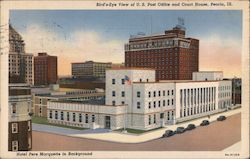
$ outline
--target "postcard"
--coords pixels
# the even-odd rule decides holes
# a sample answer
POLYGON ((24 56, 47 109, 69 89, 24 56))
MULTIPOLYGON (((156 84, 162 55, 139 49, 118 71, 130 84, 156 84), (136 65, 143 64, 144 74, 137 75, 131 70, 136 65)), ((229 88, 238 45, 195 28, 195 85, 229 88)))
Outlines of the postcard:
POLYGON ((45 1, 31 0, 2 0, 1 5, 0 35, 1 39, 0 53, 0 109, 1 136, 0 153, 0 158, 186 158, 249 158, 249 6, 249 2, 232 0, 224 1, 119 1, 49 0, 45 1))

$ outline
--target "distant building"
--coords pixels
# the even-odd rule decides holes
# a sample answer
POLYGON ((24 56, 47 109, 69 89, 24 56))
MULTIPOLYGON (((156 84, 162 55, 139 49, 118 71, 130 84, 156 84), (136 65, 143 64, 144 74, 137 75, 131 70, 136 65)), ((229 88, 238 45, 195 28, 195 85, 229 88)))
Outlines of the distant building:
POLYGON ((8 148, 9 151, 24 151, 31 150, 32 146, 32 135, 31 114, 31 102, 32 104, 30 87, 28 84, 17 81, 18 76, 12 76, 16 79, 10 79, 9 88, 9 117, 8 121, 9 123, 8 148))
POLYGON ((105 94, 106 93, 95 91, 97 90, 92 90, 72 89, 68 89, 60 88, 57 90, 53 90, 46 88, 33 88, 32 90, 33 102, 32 111, 34 114, 34 116, 45 117, 47 117, 47 104, 49 101, 53 101, 64 100, 64 101, 68 100, 73 102, 74 101, 81 101, 92 100, 102 98, 104 98, 105 94))
POLYGON ((192 79, 197 81, 198 79, 198 81, 201 80, 201 81, 206 80, 204 81, 211 80, 223 80, 223 72, 221 71, 201 71, 197 72, 193 72, 192 79))
POLYGON ((242 88, 241 90, 242 85, 241 78, 235 78, 231 79, 232 81, 232 102, 234 105, 238 104, 242 104, 241 103, 242 94, 241 96, 242 93, 242 88))
POLYGON ((105 73, 106 69, 108 69, 112 67, 112 63, 111 62, 107 63, 99 62, 89 61, 85 61, 87 62, 79 63, 72 63, 72 76, 73 76, 77 78, 99 78, 104 79, 105 77, 105 73))
POLYGON ((192 38, 185 38, 185 29, 177 25, 171 30, 166 30, 165 34, 148 36, 142 35, 138 35, 130 37, 129 42, 125 46, 125 67, 152 68, 156 70, 156 80, 192 80, 192 72, 196 72, 199 71, 199 40, 192 38))
POLYGON ((33 54, 31 54, 25 53, 25 44, 20 34, 10 25, 9 28, 9 70, 9 74, 11 75, 15 75, 19 76, 24 79, 25 83, 27 83, 31 85, 33 85, 34 81, 33 76, 33 54))
POLYGON ((51 56, 46 53, 38 53, 38 56, 35 56, 34 59, 34 84, 37 85, 46 85, 53 84, 57 83, 58 76, 57 65, 57 56, 51 56))
POLYGON ((203 80, 199 81, 191 80, 168 80, 156 81, 155 70, 144 68, 118 68, 114 69, 106 70, 106 85, 105 100, 92 100, 83 102, 79 101, 72 102, 68 101, 48 101, 48 114, 47 118, 49 122, 87 128, 96 128, 98 127, 112 129, 119 129, 124 127, 133 129, 148 130, 158 128, 163 126, 206 116, 224 111, 231 107, 231 102, 232 84, 230 80, 203 80))

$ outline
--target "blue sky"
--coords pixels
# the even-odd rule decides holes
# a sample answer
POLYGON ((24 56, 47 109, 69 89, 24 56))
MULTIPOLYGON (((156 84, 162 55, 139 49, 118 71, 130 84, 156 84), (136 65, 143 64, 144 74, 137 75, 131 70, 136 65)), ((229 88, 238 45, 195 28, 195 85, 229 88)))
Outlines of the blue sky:
MULTIPOLYGON (((74 59, 72 56, 71 62, 90 60, 87 53, 80 51, 86 41, 86 38, 84 42, 84 37, 90 37, 91 43, 93 46, 97 43, 107 43, 102 47, 107 47, 106 51, 110 50, 111 56, 115 59, 110 62, 123 62, 124 60, 123 44, 127 42, 130 35, 139 32, 143 32, 147 34, 157 34, 164 33, 164 30, 173 28, 177 23, 177 18, 180 17, 184 18, 185 22, 186 32, 187 37, 192 37, 200 40, 200 56, 205 55, 200 62, 200 69, 208 69, 209 60, 218 58, 216 55, 224 48, 228 51, 233 49, 228 48, 231 44, 237 44, 236 47, 239 47, 237 51, 233 50, 237 56, 233 56, 233 58, 238 57, 238 65, 240 61, 241 50, 242 26, 242 12, 237 10, 232 11, 222 10, 206 10, 185 11, 177 10, 66 10, 13 10, 10 14, 10 21, 14 28, 23 35, 26 43, 26 50, 35 53, 42 51, 46 51, 59 56, 67 56, 67 52, 61 49, 61 50, 46 49, 46 39, 40 42, 40 46, 35 47, 30 36, 35 33, 37 37, 44 35, 46 33, 47 36, 53 36, 54 41, 60 41, 60 45, 68 45, 68 47, 75 47, 69 45, 79 42, 78 48, 78 52, 72 48, 68 48, 64 50, 74 50, 77 55, 74 59), (216 52, 210 53, 203 49, 207 49, 210 47, 215 47, 216 52), (112 52, 116 52, 117 57, 112 56, 112 52), (219 43, 214 46, 215 41, 219 43), (79 35, 85 36, 81 38, 79 35), (82 58, 78 57, 82 54, 82 58), (34 27, 37 30, 34 32, 34 27)), ((227 59, 224 60, 225 66, 221 65, 221 61, 218 61, 219 67, 210 68, 216 70, 227 69, 226 63, 228 63, 227 59)), ((104 60, 106 59, 98 59, 98 53, 101 54, 101 52, 90 48, 97 61, 104 60)), ((237 72, 233 73, 238 75, 241 73, 237 72)), ((70 73, 61 73, 65 75, 70 73)), ((234 53, 233 52, 228 54, 230 55, 234 53)))

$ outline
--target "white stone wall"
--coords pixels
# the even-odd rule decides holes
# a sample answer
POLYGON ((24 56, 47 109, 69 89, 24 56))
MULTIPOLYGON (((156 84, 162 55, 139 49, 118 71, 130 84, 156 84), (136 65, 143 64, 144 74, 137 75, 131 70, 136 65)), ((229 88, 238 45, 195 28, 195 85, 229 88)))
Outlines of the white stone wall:
POLYGON ((218 93, 219 91, 218 95, 218 99, 219 99, 218 103, 218 107, 222 109, 226 109, 231 106, 232 102, 232 81, 230 80, 222 80, 224 81, 220 81, 219 84, 218 93))
POLYGON ((9 99, 9 122, 22 121, 26 121, 31 119, 31 116, 30 118, 29 114, 31 111, 31 95, 24 95, 20 96, 10 96, 9 99), (13 113, 13 105, 16 105, 16 113, 13 113))
POLYGON ((213 72, 212 71, 210 72, 204 72, 200 71, 202 72, 193 72, 192 79, 196 81, 201 81, 206 80, 210 81, 208 80, 223 80, 223 72, 215 72, 217 71, 213 72))
POLYGON ((180 83, 176 83, 176 119, 181 118, 189 118, 193 116, 202 116, 202 114, 207 114, 207 112, 212 112, 218 109, 218 82, 209 82, 203 81, 205 82, 190 82, 184 83, 186 82, 180 83), (181 98, 181 89, 182 91, 182 101, 181 98), (205 91, 205 99, 204 96, 204 89, 205 91), (185 104, 185 97, 186 99, 186 107, 185 104), (193 92, 193 96, 192 94, 191 92, 193 92), (202 89, 202 94, 201 92, 202 89), (210 111, 209 109, 210 106, 210 111))

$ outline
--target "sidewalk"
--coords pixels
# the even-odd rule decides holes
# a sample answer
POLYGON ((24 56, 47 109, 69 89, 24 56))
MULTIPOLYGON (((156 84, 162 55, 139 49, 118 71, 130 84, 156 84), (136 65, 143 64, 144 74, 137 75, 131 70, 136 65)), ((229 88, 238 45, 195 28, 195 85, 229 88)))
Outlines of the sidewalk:
POLYGON ((69 136, 84 138, 95 139, 108 141, 124 143, 137 143, 149 141, 155 139, 160 138, 165 131, 166 130, 171 129, 169 130, 174 130, 178 127, 182 126, 183 127, 187 127, 187 125, 191 123, 196 125, 197 127, 202 121, 203 120, 208 120, 211 122, 216 120, 220 115, 229 116, 242 112, 240 107, 239 109, 231 110, 213 115, 210 115, 210 119, 209 120, 207 116, 202 118, 201 118, 190 121, 185 122, 177 124, 178 125, 171 125, 161 129, 153 131, 148 132, 140 135, 128 134, 117 132, 110 132, 94 134, 69 134, 69 136))

